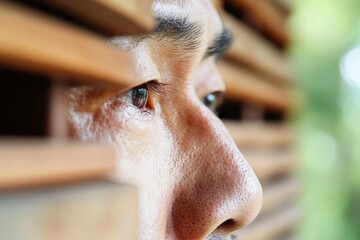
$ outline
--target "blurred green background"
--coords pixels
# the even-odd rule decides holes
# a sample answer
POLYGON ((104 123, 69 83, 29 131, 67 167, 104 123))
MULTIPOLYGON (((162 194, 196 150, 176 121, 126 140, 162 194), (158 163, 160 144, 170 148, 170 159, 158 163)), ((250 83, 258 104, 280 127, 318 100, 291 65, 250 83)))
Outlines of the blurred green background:
POLYGON ((310 240, 314 239, 339 240, 360 240, 360 0, 298 0, 294 3, 294 11, 289 24, 293 37, 293 44, 289 51, 300 90, 303 97, 301 106, 293 115, 298 131, 299 140, 298 144, 302 161, 299 175, 304 181, 304 193, 301 203, 304 210, 304 217, 298 232, 299 239, 310 240))

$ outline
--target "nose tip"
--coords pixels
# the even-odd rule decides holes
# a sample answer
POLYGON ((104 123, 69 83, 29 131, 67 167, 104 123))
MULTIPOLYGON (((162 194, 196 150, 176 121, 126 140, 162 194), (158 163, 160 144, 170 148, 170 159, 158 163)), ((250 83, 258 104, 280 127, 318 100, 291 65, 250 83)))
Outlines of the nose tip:
POLYGON ((247 172, 240 176, 241 179, 236 180, 235 187, 227 192, 229 197, 226 201, 223 202, 223 214, 218 217, 215 224, 215 228, 211 234, 221 233, 227 236, 236 231, 246 226, 253 221, 258 214, 261 208, 262 204, 263 197, 262 188, 257 178, 249 166, 241 168, 247 172))
POLYGON ((189 182, 195 183, 191 186, 182 185, 182 191, 178 192, 174 200, 172 212, 172 220, 173 228, 176 232, 176 239, 198 240, 213 236, 228 236, 233 232, 249 224, 257 215, 260 210, 262 202, 262 189, 255 175, 249 167, 244 167, 248 164, 242 164, 241 170, 234 164, 231 168, 224 166, 221 168, 218 166, 211 169, 204 169, 199 174, 198 169, 193 169, 193 173, 199 176, 190 176, 198 179, 193 179, 189 182))
POLYGON ((253 171, 230 138, 225 128, 220 121, 215 122, 216 126, 209 125, 209 129, 204 129, 206 125, 202 124, 202 131, 197 134, 195 130, 193 133, 194 138, 182 144, 188 146, 199 145, 198 140, 203 144, 196 148, 196 152, 190 147, 186 147, 184 158, 187 158, 183 166, 182 171, 187 173, 178 181, 179 185, 174 188, 177 189, 171 211, 171 228, 175 233, 176 237, 173 239, 185 239, 189 240, 212 239, 211 236, 228 236, 233 232, 249 224, 257 215, 260 210, 262 202, 262 189, 258 180, 253 171))
POLYGON ((223 214, 219 215, 215 222, 212 234, 221 233, 228 235, 246 226, 253 221, 261 209, 263 197, 262 188, 258 180, 253 171, 243 158, 241 168, 235 168, 234 171, 238 170, 237 176, 232 175, 233 184, 232 187, 221 191, 228 196, 219 206, 219 208, 223 214))

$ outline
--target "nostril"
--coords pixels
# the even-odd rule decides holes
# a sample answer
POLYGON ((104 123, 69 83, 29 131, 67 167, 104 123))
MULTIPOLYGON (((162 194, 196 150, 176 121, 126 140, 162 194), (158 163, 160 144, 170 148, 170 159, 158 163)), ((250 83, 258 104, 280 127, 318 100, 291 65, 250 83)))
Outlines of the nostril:
POLYGON ((233 235, 228 236, 229 234, 230 233, 238 229, 238 223, 236 220, 232 219, 228 219, 222 223, 213 231, 211 235, 209 235, 207 239, 212 240, 219 239, 230 239, 232 240, 233 235), (228 237, 225 237, 226 236, 228 237))
POLYGON ((221 224, 218 228, 221 229, 231 229, 236 225, 236 221, 233 219, 229 219, 227 220, 221 224))

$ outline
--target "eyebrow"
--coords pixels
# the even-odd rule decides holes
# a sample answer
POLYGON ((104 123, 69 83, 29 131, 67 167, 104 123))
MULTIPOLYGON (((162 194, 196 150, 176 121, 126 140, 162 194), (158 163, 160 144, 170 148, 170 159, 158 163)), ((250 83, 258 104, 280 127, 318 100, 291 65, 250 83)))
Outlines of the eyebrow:
MULTIPOLYGON (((160 16, 156 18, 158 24, 155 30, 154 34, 158 39, 162 40, 167 39, 172 40, 171 44, 180 46, 183 52, 190 53, 196 52, 200 49, 201 45, 201 37, 205 30, 196 22, 191 22, 188 17, 178 17, 160 16)), ((232 37, 229 31, 223 26, 221 33, 216 35, 207 49, 203 59, 212 56, 218 57, 226 51, 230 47, 232 37)))
POLYGON ((221 56, 230 46, 232 41, 232 36, 230 32, 224 27, 223 26, 222 32, 215 37, 213 41, 208 48, 205 55, 205 59, 207 57, 214 56, 217 58, 221 56))
POLYGON ((154 35, 160 40, 167 40, 165 39, 171 40, 170 44, 176 45, 181 47, 183 51, 191 52, 195 52, 199 50, 201 45, 201 41, 200 39, 203 33, 203 29, 200 25, 195 22, 189 21, 188 17, 177 17, 161 16, 156 18, 158 24, 155 30, 154 35))

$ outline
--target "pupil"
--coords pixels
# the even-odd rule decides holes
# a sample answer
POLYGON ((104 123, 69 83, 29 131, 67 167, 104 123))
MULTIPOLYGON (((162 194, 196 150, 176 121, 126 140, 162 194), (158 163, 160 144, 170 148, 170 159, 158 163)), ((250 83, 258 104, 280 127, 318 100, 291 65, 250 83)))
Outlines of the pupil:
POLYGON ((132 90, 132 96, 131 94, 132 100, 132 104, 137 107, 140 108, 144 108, 147 102, 147 98, 148 94, 146 87, 140 87, 132 90))
POLYGON ((214 112, 216 111, 217 105, 216 96, 213 94, 208 94, 204 99, 204 103, 208 108, 214 112))

